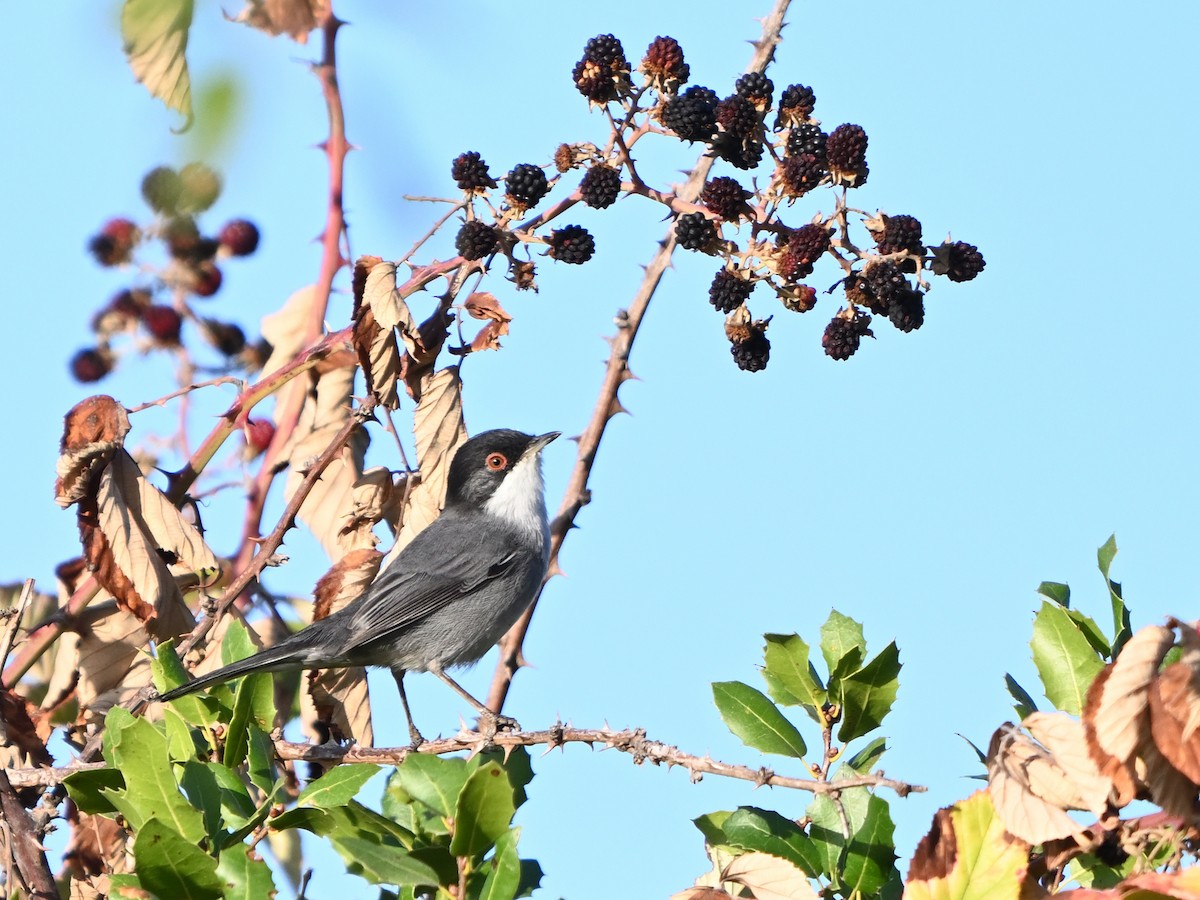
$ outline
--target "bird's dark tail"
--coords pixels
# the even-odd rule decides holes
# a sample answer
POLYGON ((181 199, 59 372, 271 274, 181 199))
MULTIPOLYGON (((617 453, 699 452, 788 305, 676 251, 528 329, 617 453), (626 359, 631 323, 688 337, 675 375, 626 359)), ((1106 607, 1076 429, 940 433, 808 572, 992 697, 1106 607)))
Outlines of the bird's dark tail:
POLYGON ((161 694, 157 699, 166 702, 233 678, 254 673, 283 671, 302 667, 300 656, 296 648, 285 641, 275 646, 201 676, 186 684, 161 694))

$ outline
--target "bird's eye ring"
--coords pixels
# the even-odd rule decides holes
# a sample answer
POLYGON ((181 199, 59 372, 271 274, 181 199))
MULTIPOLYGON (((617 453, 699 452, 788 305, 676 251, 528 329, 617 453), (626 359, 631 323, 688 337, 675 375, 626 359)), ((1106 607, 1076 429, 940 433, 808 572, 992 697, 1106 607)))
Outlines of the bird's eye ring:
POLYGON ((502 454, 497 452, 488 455, 485 461, 486 467, 492 471, 500 471, 506 468, 508 464, 508 459, 502 454))

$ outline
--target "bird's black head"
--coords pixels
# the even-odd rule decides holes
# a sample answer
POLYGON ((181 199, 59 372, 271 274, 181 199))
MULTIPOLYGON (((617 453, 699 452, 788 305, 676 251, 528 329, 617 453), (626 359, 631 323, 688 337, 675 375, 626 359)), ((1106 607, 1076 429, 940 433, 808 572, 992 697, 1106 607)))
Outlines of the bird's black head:
POLYGON ((558 431, 536 436, 509 429, 497 429, 482 433, 470 439, 458 449, 451 463, 448 477, 446 506, 464 505, 468 506, 513 508, 543 505, 543 485, 540 468, 540 451, 559 435, 558 431))

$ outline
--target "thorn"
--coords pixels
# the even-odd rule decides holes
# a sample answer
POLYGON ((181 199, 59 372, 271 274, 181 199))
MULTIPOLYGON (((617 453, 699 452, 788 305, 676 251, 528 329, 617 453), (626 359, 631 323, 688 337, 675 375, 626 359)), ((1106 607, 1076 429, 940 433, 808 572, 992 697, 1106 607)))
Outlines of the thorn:
POLYGON ((610 419, 621 413, 630 414, 628 409, 624 407, 620 400, 614 397, 610 404, 608 414, 608 418, 610 419))
POLYGON ((566 573, 561 568, 555 560, 547 569, 546 578, 558 576, 566 577, 566 573))

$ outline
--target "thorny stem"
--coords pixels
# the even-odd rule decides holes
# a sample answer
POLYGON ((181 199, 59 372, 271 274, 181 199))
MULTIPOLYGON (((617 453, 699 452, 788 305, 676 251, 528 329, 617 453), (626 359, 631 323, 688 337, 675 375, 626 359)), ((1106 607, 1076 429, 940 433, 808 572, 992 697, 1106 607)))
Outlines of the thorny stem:
POLYGON ((233 384, 242 385, 243 381, 233 376, 221 376, 206 381, 189 384, 154 400, 145 402, 127 410, 130 415, 157 406, 161 407, 173 399, 203 388, 225 384, 233 384))
MULTIPOLYGON (((620 386, 632 376, 628 361, 632 346, 654 293, 670 263, 675 244, 673 228, 668 233, 646 269, 644 278, 628 309, 619 313, 617 334, 613 337, 605 373, 590 421, 578 441, 577 459, 551 530, 551 553, 548 571, 542 587, 559 571, 558 558, 564 540, 579 512, 590 500, 588 485, 598 448, 609 421, 621 408, 617 398, 620 386)), ((515 673, 523 663, 522 646, 541 594, 539 590, 539 595, 500 643, 500 654, 489 691, 487 706, 495 712, 502 711, 515 673)), ((772 12, 763 22, 762 34, 747 72, 764 72, 774 56, 790 0, 778 0, 772 12)), ((688 202, 698 197, 715 160, 701 156, 679 195, 688 202)))
POLYGON ((56 883, 32 819, 17 795, 5 769, 0 768, 0 804, 9 845, 7 849, 14 859, 18 884, 8 884, 5 891, 10 891, 20 885, 26 896, 43 900, 57 900, 59 894, 56 883))

